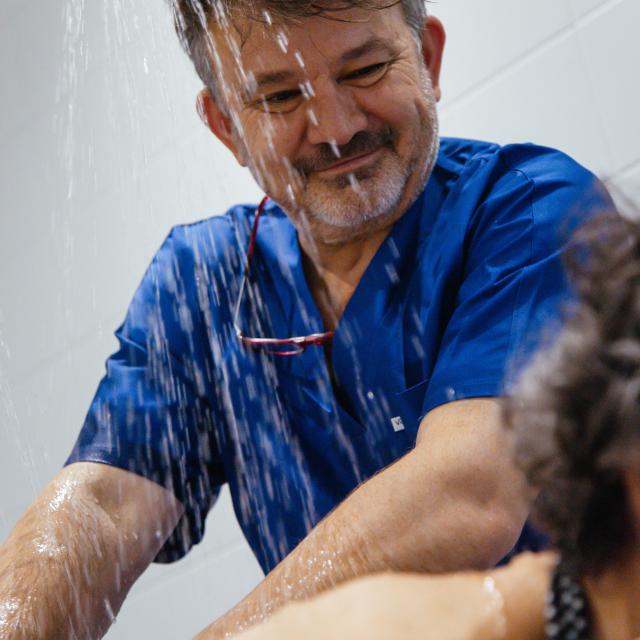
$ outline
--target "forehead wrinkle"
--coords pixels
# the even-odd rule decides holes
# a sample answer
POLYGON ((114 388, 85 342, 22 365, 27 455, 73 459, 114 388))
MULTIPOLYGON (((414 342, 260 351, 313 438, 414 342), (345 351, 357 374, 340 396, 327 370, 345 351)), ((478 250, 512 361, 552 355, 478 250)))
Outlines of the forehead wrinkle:
MULTIPOLYGON (((356 60, 370 53, 383 52, 393 56, 399 52, 392 42, 376 36, 372 36, 362 44, 346 51, 339 56, 338 63, 343 64, 356 60)), ((299 81, 299 73, 286 69, 271 71, 258 71, 254 73, 255 82, 258 87, 263 87, 267 85, 288 82, 299 81)))
MULTIPOLYGON (((401 50, 396 44, 393 38, 385 37, 386 33, 382 35, 372 28, 370 17, 366 20, 351 20, 339 21, 343 23, 366 25, 365 30, 361 35, 363 41, 335 55, 335 47, 327 52, 327 43, 321 40, 313 28, 302 29, 308 43, 317 53, 323 62, 322 66, 338 67, 371 53, 382 52, 397 56, 401 50)), ((309 78, 323 72, 316 68, 314 73, 311 69, 317 65, 312 64, 303 71, 291 61, 291 67, 283 60, 283 67, 272 70, 267 68, 251 70, 257 87, 262 87, 272 84, 291 82, 299 82, 302 76, 309 78)), ((238 35, 242 34, 240 46, 243 62, 248 62, 245 56, 250 56, 255 51, 259 51, 265 40, 272 41, 267 31, 275 28, 246 17, 242 20, 245 24, 240 28, 236 25, 238 35)), ((286 29, 291 36, 291 31, 301 27, 301 22, 294 24, 277 24, 281 28, 286 29)), ((309 20, 315 20, 320 19, 329 20, 325 17, 314 17, 309 20)), ((395 34, 395 30, 391 30, 391 35, 395 34)), ((311 62, 307 56, 305 62, 311 62)))
POLYGON ((360 45, 346 51, 342 54, 339 59, 341 63, 353 61, 370 53, 379 52, 383 52, 391 54, 397 53, 397 49, 391 41, 376 35, 372 35, 370 38, 360 45))
MULTIPOLYGON (((317 34, 310 30, 308 34, 309 40, 314 48, 324 60, 330 62, 332 66, 345 64, 374 51, 385 51, 392 55, 396 55, 400 52, 395 42, 400 34, 389 23, 390 12, 399 9, 398 4, 375 12, 366 12, 366 16, 360 17, 349 14, 349 19, 335 20, 339 30, 342 25, 361 26, 362 30, 356 29, 360 42, 354 46, 349 47, 336 55, 335 41, 331 44, 335 45, 326 53, 327 43, 322 40, 318 42, 317 34)), ((331 18, 320 16, 313 19, 333 20, 331 18)), ((349 45, 353 38, 345 36, 349 45)), ((401 19, 404 25, 404 18, 401 13, 401 19)))

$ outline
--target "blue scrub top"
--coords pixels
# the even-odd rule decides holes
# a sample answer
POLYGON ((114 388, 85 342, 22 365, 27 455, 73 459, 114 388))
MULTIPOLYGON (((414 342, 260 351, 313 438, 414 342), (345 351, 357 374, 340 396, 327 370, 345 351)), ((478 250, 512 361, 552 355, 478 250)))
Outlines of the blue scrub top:
MULTIPOLYGON (((121 348, 111 357, 69 461, 95 461, 118 466, 150 479, 173 491, 187 511, 156 560, 174 561, 202 538, 205 519, 223 483, 228 482, 237 518, 263 570, 267 573, 304 538, 311 528, 357 486, 413 448, 421 418, 433 408, 456 399, 498 396, 539 341, 542 328, 555 318, 568 293, 559 257, 570 233, 588 212, 609 203, 603 189, 591 174, 559 151, 528 145, 505 146, 466 140, 443 139, 436 167, 423 193, 393 228, 368 267, 341 317, 331 351, 339 393, 334 392, 322 348, 313 347, 297 357, 278 357, 247 349, 237 341, 232 323, 255 206, 236 206, 224 215, 173 229, 153 260, 116 335, 121 348)), ((268 337, 300 336, 325 330, 306 282, 295 229, 277 205, 270 203, 260 224, 249 287, 239 320, 245 335, 268 337)), ((538 540, 526 529, 519 545, 536 548, 538 540)))

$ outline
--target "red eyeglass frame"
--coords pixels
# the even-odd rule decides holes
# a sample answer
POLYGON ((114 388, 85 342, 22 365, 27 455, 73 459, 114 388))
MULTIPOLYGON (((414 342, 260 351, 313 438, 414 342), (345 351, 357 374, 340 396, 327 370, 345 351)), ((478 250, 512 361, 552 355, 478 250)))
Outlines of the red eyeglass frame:
POLYGON ((311 335, 286 338, 266 338, 246 337, 239 327, 239 318, 241 303, 248 279, 250 270, 251 259, 255 249, 259 221, 270 197, 266 196, 262 200, 257 209, 250 237, 243 277, 233 317, 233 325, 237 337, 243 345, 275 355, 284 356, 292 356, 302 354, 309 346, 322 346, 330 342, 335 335, 335 331, 311 334, 311 335), (283 351, 284 347, 290 347, 283 351))

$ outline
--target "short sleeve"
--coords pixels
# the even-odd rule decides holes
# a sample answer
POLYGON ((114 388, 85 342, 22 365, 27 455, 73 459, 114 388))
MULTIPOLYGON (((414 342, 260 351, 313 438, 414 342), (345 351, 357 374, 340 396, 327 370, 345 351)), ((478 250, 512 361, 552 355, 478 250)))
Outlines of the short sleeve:
POLYGON ((184 555, 203 536, 205 516, 217 498, 224 476, 215 430, 215 410, 207 393, 212 367, 207 360, 205 324, 199 309, 193 252, 180 236, 180 228, 175 228, 156 255, 136 292, 123 325, 115 332, 120 348, 107 360, 105 376, 100 383, 75 446, 67 462, 92 461, 116 466, 149 479, 172 491, 185 507, 185 514, 155 560, 159 562, 170 562, 184 555))
POLYGON ((423 406, 423 414, 442 404, 459 399, 502 395, 542 340, 548 339, 558 329, 562 310, 571 295, 563 269, 562 254, 573 231, 589 213, 610 205, 606 191, 593 175, 559 152, 537 148, 534 157, 514 168, 507 150, 500 164, 502 172, 479 204, 469 222, 464 245, 464 266, 452 313, 447 321, 423 406))

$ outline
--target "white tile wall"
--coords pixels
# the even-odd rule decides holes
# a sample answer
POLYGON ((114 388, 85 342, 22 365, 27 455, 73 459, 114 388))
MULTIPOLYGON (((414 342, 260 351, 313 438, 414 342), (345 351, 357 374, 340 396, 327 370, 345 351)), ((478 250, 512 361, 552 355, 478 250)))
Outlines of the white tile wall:
POLYGON ((529 141, 560 148, 600 173, 611 166, 611 155, 598 109, 585 106, 593 104, 592 89, 588 75, 582 64, 582 58, 576 35, 559 38, 551 47, 544 47, 537 55, 528 57, 516 65, 490 79, 473 93, 453 101, 443 108, 442 117, 443 133, 491 139, 504 143, 511 141, 529 141))
POLYGON ((438 0, 430 5, 430 12, 442 20, 447 31, 447 51, 443 68, 444 105, 483 84, 487 79, 500 72, 562 30, 571 22, 571 14, 567 3, 557 0, 540 0, 536 2, 528 2, 509 0, 488 0, 481 2, 471 2, 467 0, 438 0))
MULTIPOLYGON (((131 640, 133 630, 141 630, 146 634, 138 637, 152 637, 156 640, 172 640, 191 637, 238 602, 248 591, 248 586, 256 583, 262 578, 257 564, 242 545, 236 545, 230 548, 218 547, 211 545, 207 548, 202 547, 191 552, 194 557, 179 562, 186 564, 176 576, 176 567, 153 567, 153 572, 159 574, 160 581, 153 584, 144 583, 142 578, 135 587, 120 613, 116 624, 107 636, 111 640, 131 640)), ((229 514, 215 514, 222 516, 233 517, 229 514)))
POLYGON ((597 110, 613 155, 610 173, 615 174, 629 167, 637 160, 640 147, 640 84, 638 80, 638 64, 640 60, 638 48, 638 37, 635 28, 640 22, 640 2, 621 1, 610 3, 610 9, 587 21, 578 31, 585 67, 590 77, 595 102, 594 106, 597 110))
POLYGON ((62 62, 62 44, 63 36, 61 3, 9 1, 7 5, 3 0, 0 11, 0 38, 3 54, 0 66, 0 85, 3 91, 2 118, 0 122, 0 140, 8 133, 28 125, 32 120, 50 112, 56 100, 56 86, 59 68, 62 62))
MULTIPOLYGON (((0 124, 0 506, 0 538, 4 537, 19 514, 61 464, 75 436, 114 340, 112 335, 151 256, 173 224, 212 215, 239 201, 256 201, 259 190, 224 150, 205 133, 193 110, 197 82, 174 37, 164 3, 135 3, 131 0, 1 0, 0 5, 0 85, 3 91, 0 124)), ((444 134, 485 138, 503 142, 529 140, 562 148, 603 175, 613 177, 630 194, 640 199, 640 97, 635 68, 640 52, 635 30, 640 18, 638 0, 438 0, 430 9, 444 21, 449 35, 443 77, 442 129, 444 134)), ((135 588, 108 638, 154 637, 158 640, 189 636, 236 601, 259 580, 260 572, 236 525, 227 491, 209 517, 206 540, 176 566, 152 567, 135 588)))
POLYGON ((612 186, 612 192, 620 210, 633 219, 640 221, 640 161, 628 169, 616 175, 615 182, 612 186))
POLYGON ((609 0, 570 0, 569 4, 574 18, 579 18, 607 4, 609 0))
POLYGON ((14 14, 19 8, 24 7, 24 2, 21 0, 5 0, 0 6, 0 18, 3 22, 12 14, 14 14))

